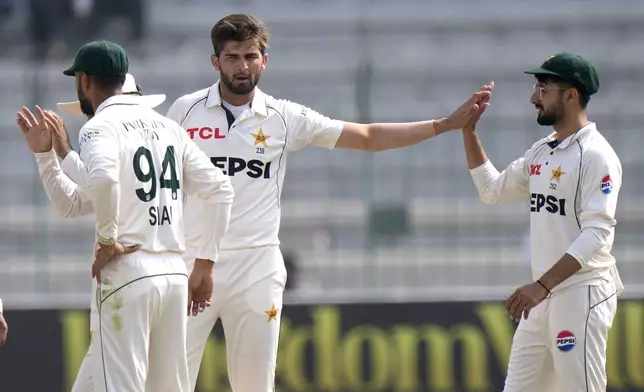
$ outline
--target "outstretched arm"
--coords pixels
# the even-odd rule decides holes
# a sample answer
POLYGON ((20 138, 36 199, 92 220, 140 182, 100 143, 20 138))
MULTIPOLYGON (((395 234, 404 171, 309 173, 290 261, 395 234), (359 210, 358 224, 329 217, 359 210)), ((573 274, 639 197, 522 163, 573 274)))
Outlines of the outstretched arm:
POLYGON ((479 109, 481 103, 486 102, 489 98, 491 87, 484 86, 447 117, 435 120, 405 123, 375 123, 371 124, 345 123, 342 131, 336 143, 336 148, 352 149, 366 151, 380 151, 400 148, 414 145, 435 136, 451 130, 462 128, 479 109))

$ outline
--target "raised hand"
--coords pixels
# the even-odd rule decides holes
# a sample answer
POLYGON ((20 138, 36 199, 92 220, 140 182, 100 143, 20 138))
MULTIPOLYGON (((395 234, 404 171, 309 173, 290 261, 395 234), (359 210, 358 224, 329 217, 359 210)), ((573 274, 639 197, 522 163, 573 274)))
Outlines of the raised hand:
POLYGON ((66 130, 65 126, 64 121, 59 115, 52 111, 47 110, 43 113, 45 113, 45 118, 50 120, 54 126, 52 137, 53 137, 53 147, 55 151, 59 158, 64 159, 68 153, 72 151, 71 145, 69 141, 69 136, 66 130))
POLYGON ((474 132, 476 124, 482 115, 489 106, 489 102, 491 98, 492 91, 494 87, 494 80, 489 85, 483 86, 478 92, 485 91, 489 91, 490 95, 488 95, 486 99, 481 100, 479 103, 479 107, 473 114, 467 123, 463 128, 464 131, 474 132))
POLYGON ((450 129, 461 129, 471 122, 474 117, 478 116, 479 118, 482 113, 489 105, 494 82, 492 82, 488 85, 483 86, 477 91, 466 101, 451 114, 446 120, 447 127, 450 129))
POLYGON ((52 147, 52 132, 55 126, 51 119, 47 118, 43 110, 38 105, 35 108, 36 116, 27 107, 23 107, 21 111, 17 113, 17 123, 22 132, 25 137, 28 147, 35 153, 42 153, 51 151, 52 147))

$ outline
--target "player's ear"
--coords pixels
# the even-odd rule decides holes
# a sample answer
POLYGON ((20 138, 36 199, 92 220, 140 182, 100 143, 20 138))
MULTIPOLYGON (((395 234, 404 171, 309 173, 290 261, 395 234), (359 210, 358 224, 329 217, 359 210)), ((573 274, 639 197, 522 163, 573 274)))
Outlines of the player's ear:
POLYGON ((213 53, 212 55, 211 53, 211 63, 216 71, 220 71, 219 59, 217 55, 213 53))
POLYGON ((266 53, 263 54, 263 60, 262 69, 263 71, 266 67, 268 62, 268 54, 266 53))
POLYGON ((571 101, 575 101, 575 97, 579 98, 578 97, 578 93, 576 89, 574 88, 572 88, 568 90, 568 99, 571 101))

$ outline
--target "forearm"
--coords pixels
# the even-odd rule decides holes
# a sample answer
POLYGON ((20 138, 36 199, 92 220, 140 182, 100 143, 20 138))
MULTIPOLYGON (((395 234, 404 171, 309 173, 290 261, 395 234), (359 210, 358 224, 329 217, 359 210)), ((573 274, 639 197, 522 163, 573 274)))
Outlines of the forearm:
POLYGON ((90 178, 89 183, 90 189, 92 190, 95 207, 96 223, 96 231, 98 238, 107 240, 112 239, 117 239, 118 231, 117 232, 119 214, 120 186, 118 182, 105 178, 90 178))
POLYGON ((371 151, 380 151, 401 148, 417 144, 446 131, 447 130, 442 123, 442 120, 431 120, 429 121, 407 123, 376 123, 368 125, 369 142, 366 150, 371 151))
POLYGON ((570 254, 566 253, 560 260, 543 275, 539 280, 548 290, 552 291, 557 286, 573 275, 581 269, 580 263, 570 254))
POLYGON ((469 170, 481 200, 487 204, 496 204, 517 201, 525 198, 529 195, 527 171, 525 169, 525 158, 523 157, 512 162, 504 171, 500 173, 491 162, 488 158, 476 133, 472 131, 463 130, 464 143, 469 170))
POLYGON ((465 130, 462 132, 463 136, 464 144, 467 161, 469 169, 471 170, 481 166, 489 160, 485 152, 482 144, 476 132, 472 131, 467 131, 465 130))
POLYGON ((65 218, 72 218, 86 215, 93 212, 93 205, 87 196, 79 190, 79 186, 64 174, 53 151, 45 153, 40 153, 34 154, 36 159, 41 181, 44 187, 51 204, 60 215, 65 218))
POLYGON ((75 151, 70 151, 61 162, 60 166, 65 174, 74 182, 82 188, 86 185, 86 181, 85 176, 86 168, 79 155, 75 151))
POLYGON ((207 204, 207 214, 203 216, 205 228, 204 233, 201 237, 201 243, 196 258, 209 260, 216 262, 218 258, 220 245, 228 229, 231 212, 232 203, 226 202, 227 203, 207 204))
POLYGON ((595 254, 605 245, 610 231, 592 227, 583 230, 579 236, 568 249, 566 254, 548 271, 542 276, 541 281, 548 289, 552 289, 582 269, 606 267, 603 265, 598 265, 593 262, 595 254))

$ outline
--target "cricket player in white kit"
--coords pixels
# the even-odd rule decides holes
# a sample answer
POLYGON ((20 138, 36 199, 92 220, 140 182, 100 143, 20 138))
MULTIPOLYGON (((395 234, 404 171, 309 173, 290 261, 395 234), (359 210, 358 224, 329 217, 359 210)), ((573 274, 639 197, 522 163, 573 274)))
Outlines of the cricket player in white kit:
MULTIPOLYGON (((90 323, 93 331, 91 365, 94 391, 186 391, 190 388, 185 354, 186 322, 189 303, 193 313, 209 302, 212 292, 212 264, 218 257, 219 245, 228 225, 233 192, 229 181, 189 139, 178 125, 139 103, 135 97, 123 96, 121 90, 128 67, 127 55, 118 45, 105 41, 96 41, 83 46, 77 54, 74 65, 64 73, 76 77, 77 89, 83 112, 93 117, 80 131, 80 156, 86 168, 87 187, 83 192, 70 188, 69 198, 76 200, 82 210, 94 209, 99 248, 91 271, 97 281, 93 299, 97 312, 92 312, 90 323), (182 199, 184 194, 193 194, 208 205, 204 214, 212 223, 205 228, 190 281, 181 254, 185 250, 183 227, 182 199)), ((18 116, 18 123, 37 159, 56 160, 51 137, 54 124, 50 116, 37 107, 37 119, 26 107, 18 116)))
MULTIPOLYGON (((36 154, 36 160, 42 182, 51 204, 62 218, 74 218, 94 213, 90 198, 82 190, 86 187, 85 174, 85 166, 79 156, 71 147, 62 118, 50 111, 45 111, 46 115, 51 121, 54 127, 51 137, 54 150, 61 163, 51 154, 36 154)), ((122 89, 123 95, 135 97, 137 104, 150 108, 154 108, 164 102, 166 94, 157 94, 143 95, 140 87, 133 76, 128 73, 125 78, 122 89)), ((72 392, 89 392, 94 391, 94 382, 92 374, 92 343, 78 371, 76 379, 72 388, 72 392)), ((93 108, 81 105, 80 101, 57 103, 58 108, 68 114, 76 116, 86 116, 89 120, 94 116, 93 108)), ((98 309, 95 301, 90 301, 90 311, 93 316, 98 318, 98 309)))
MULTIPOLYGON (((188 319, 188 337, 187 350, 191 384, 194 390, 206 341, 219 317, 225 332, 229 379, 233 392, 273 392, 284 287, 287 277, 279 246, 280 200, 288 154, 309 145, 330 149, 343 148, 367 151, 377 151, 410 146, 451 129, 461 129, 478 108, 478 102, 489 96, 489 91, 478 91, 450 116, 439 120, 394 124, 359 124, 333 120, 303 106, 265 94, 256 86, 267 63, 267 33, 265 25, 254 17, 242 14, 228 16, 216 23, 211 32, 214 53, 211 57, 212 64, 219 73, 221 79, 212 86, 179 98, 169 110, 167 116, 181 124, 191 139, 231 178, 236 195, 233 204, 229 229, 222 243, 218 262, 215 266, 215 281, 212 305, 197 317, 188 319)), ((203 231, 203 202, 188 196, 186 209, 186 232, 187 250, 184 257, 190 268, 203 231)))
MULTIPOLYGON (((553 126, 555 132, 535 143, 525 154, 499 173, 488 159, 475 130, 475 124, 488 105, 483 103, 479 111, 463 130, 468 165, 482 201, 490 205, 530 198, 530 225, 531 263, 534 282, 517 289, 505 303, 511 318, 519 322, 513 341, 504 392, 538 392, 549 391, 572 392, 597 392, 606 390, 607 379, 605 370, 607 338, 616 312, 617 298, 624 289, 611 252, 614 236, 615 214, 622 177, 621 162, 610 145, 586 116, 586 104, 599 87, 599 78, 595 67, 586 59, 570 53, 558 53, 547 60, 538 68, 525 71, 538 79, 530 101, 538 110, 537 122, 544 126, 553 126)), ((493 83, 485 88, 492 90, 493 83)))

